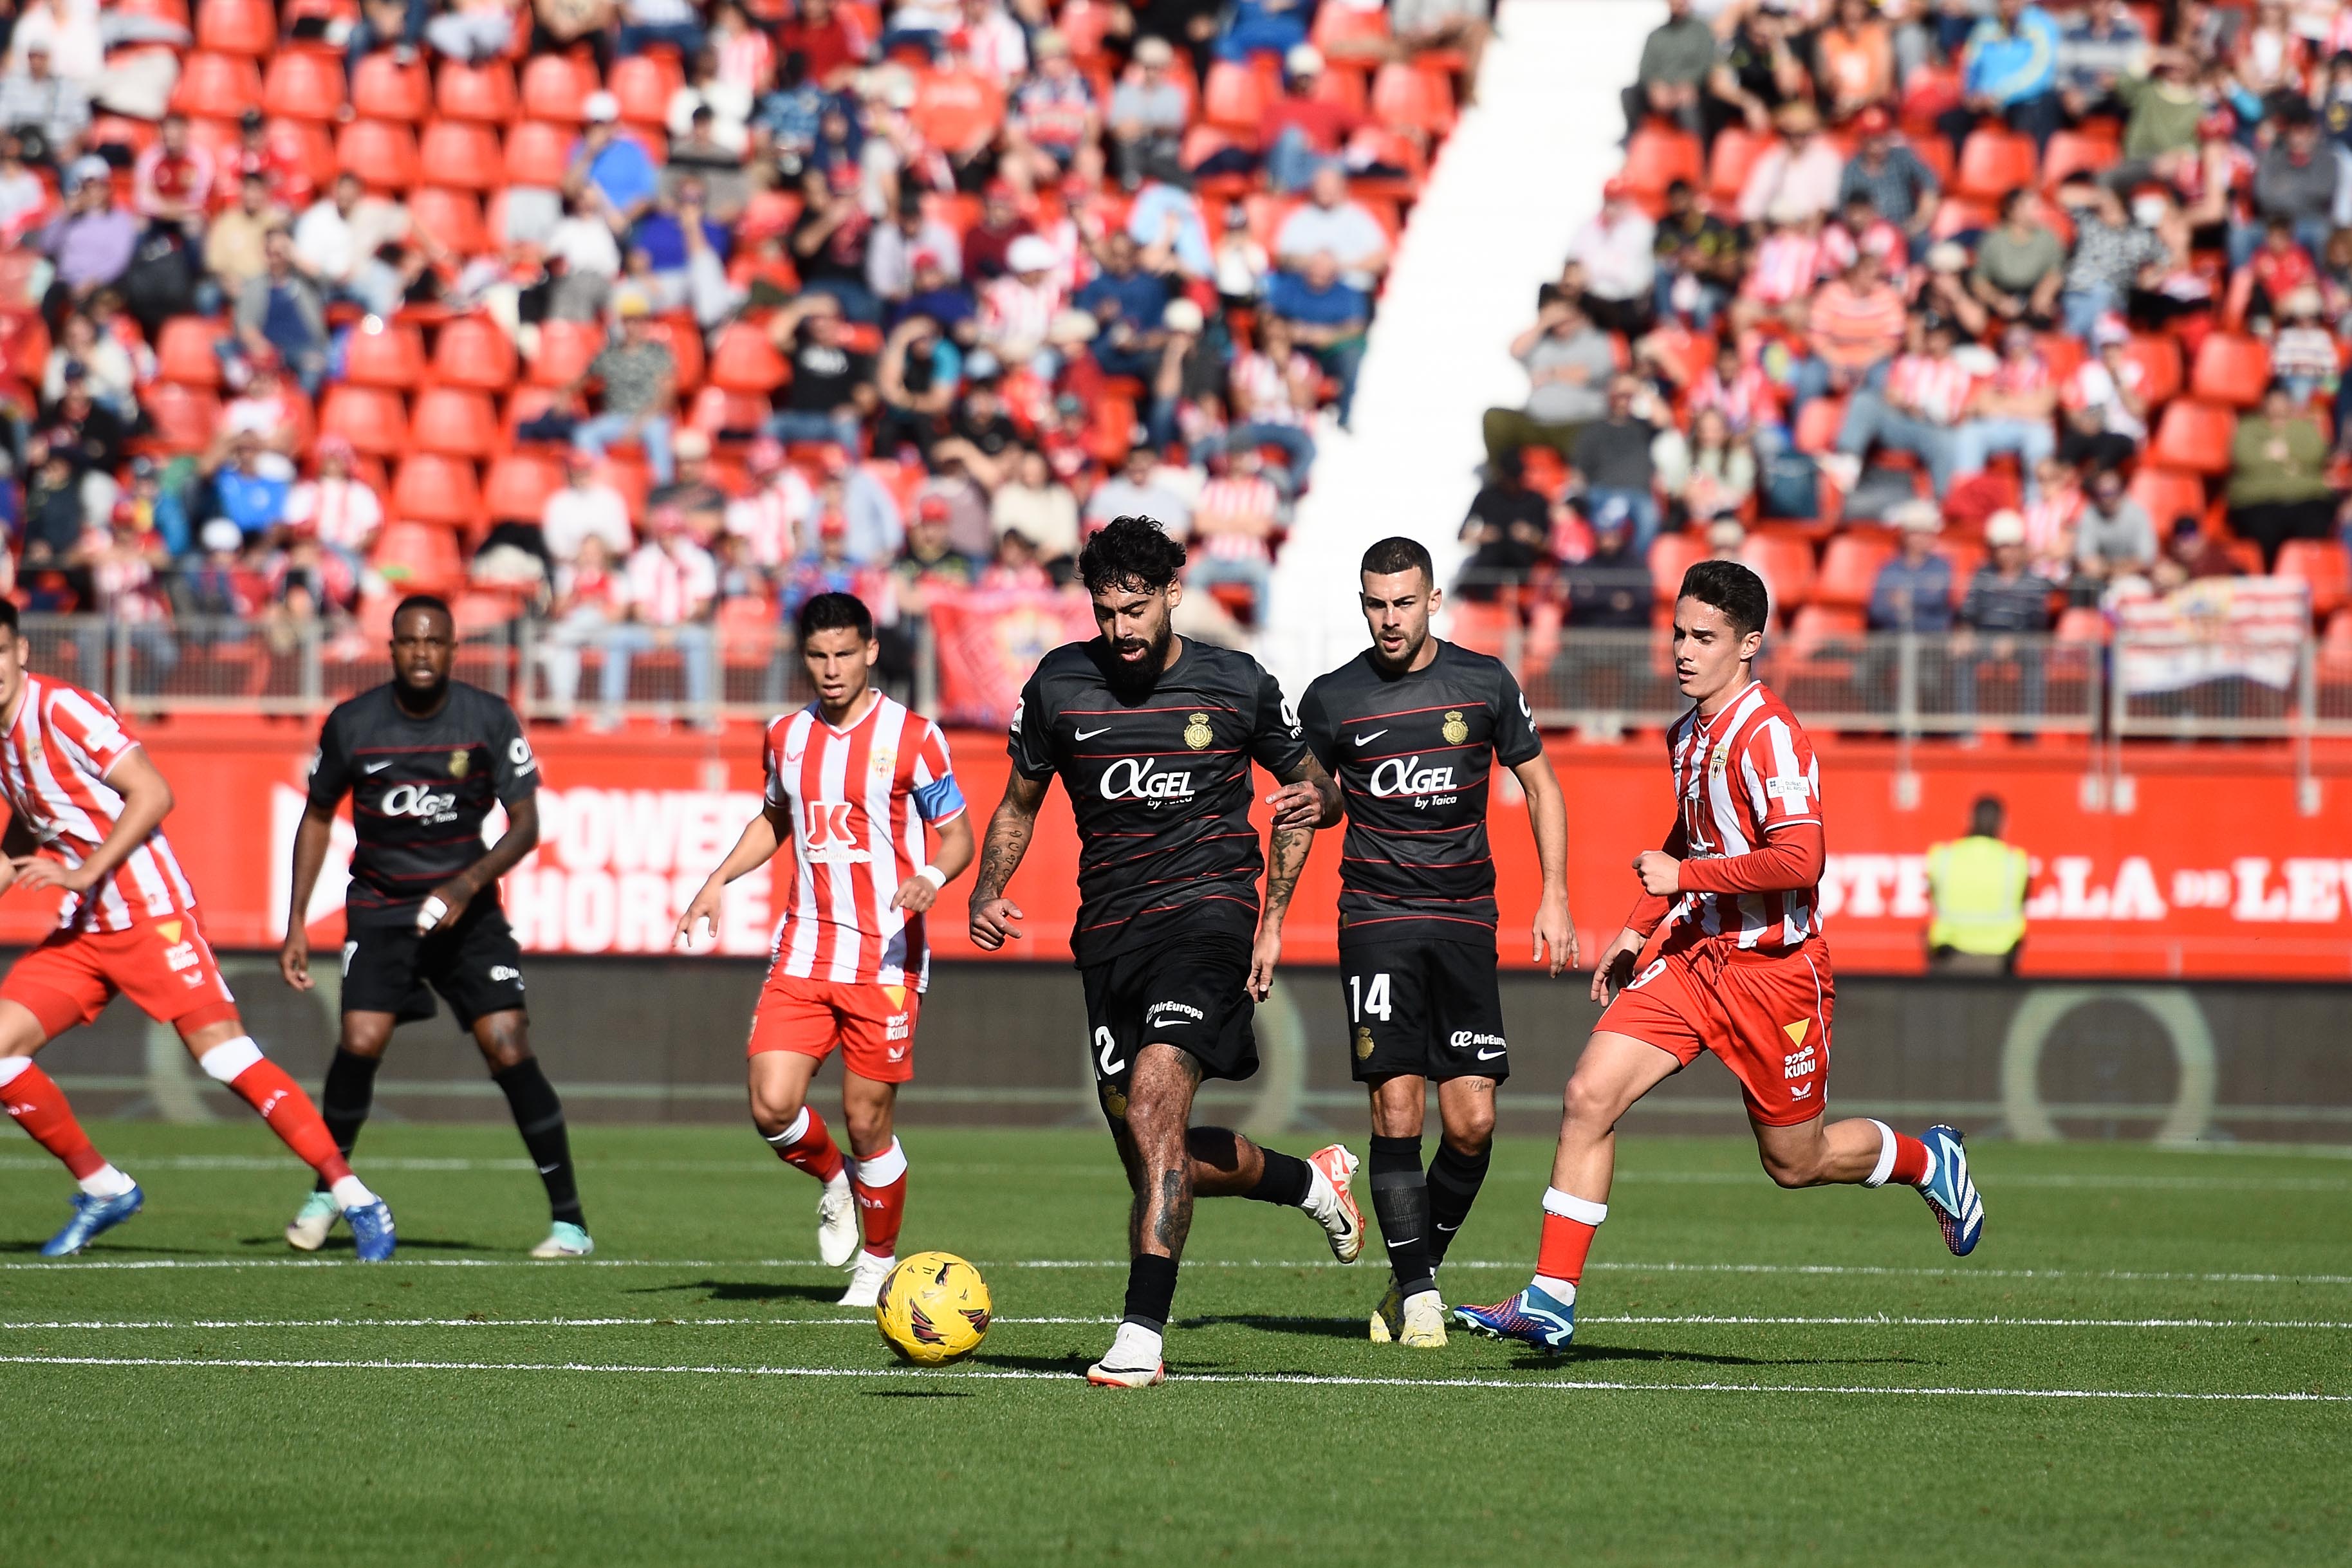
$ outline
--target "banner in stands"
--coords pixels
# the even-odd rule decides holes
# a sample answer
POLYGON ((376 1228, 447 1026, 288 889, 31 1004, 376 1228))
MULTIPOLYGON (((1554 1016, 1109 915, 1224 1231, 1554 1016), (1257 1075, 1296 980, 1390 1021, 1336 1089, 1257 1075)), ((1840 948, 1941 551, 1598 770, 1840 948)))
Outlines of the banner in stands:
POLYGON ((2299 580, 2248 577, 2198 580, 2162 597, 2126 599, 2118 603, 2117 677, 2125 694, 2133 695, 2173 692, 2214 680, 2238 677, 2281 691, 2293 686, 2310 622, 2307 585, 2299 580))
POLYGON ((1095 635, 1089 598, 1075 589, 1056 591, 1011 590, 938 596, 932 603, 931 616, 937 650, 940 716, 943 723, 1003 729, 1009 722, 1028 673, 1055 647, 1095 635))
MULTIPOLYGON (((1979 794, 1999 795, 2036 869, 2021 969, 2038 975, 2346 978, 2352 964, 2352 764, 2321 773, 2319 811, 2305 816, 2284 755, 2153 746, 2133 750, 2128 810, 2089 810, 2088 753, 2069 747, 1920 748, 1915 779, 1903 782, 1891 747, 1824 741, 1822 765, 1831 852, 1822 891, 1832 951, 1843 973, 1916 971, 1928 907, 1924 860, 1930 842, 1959 833, 1979 794)), ((541 731, 542 845, 506 880, 505 903, 527 949, 586 955, 667 953, 677 915, 757 808, 761 779, 754 726, 721 736, 610 736, 541 731)), ((274 949, 284 926, 290 852, 313 741, 308 724, 182 718, 144 734, 179 802, 166 826, 218 946, 274 949)), ((1572 906, 1588 956, 1608 940, 1635 900, 1631 858, 1664 840, 1671 801, 1661 747, 1553 742, 1570 809, 1572 906)), ((1012 956, 1065 963, 1076 902, 1076 840, 1066 799, 1057 788, 1011 893, 1028 917, 1012 956)), ((1500 776, 1494 811, 1506 963, 1528 966, 1538 873, 1515 779, 1500 776)), ((1286 959, 1334 963, 1339 833, 1320 834, 1286 930, 1286 959)), ((777 898, 771 875, 754 874, 730 889, 715 951, 751 957, 765 952, 777 898)), ((1001 796, 1007 768, 1001 731, 957 730, 950 739, 963 790, 982 820, 1001 796)), ((329 871, 307 913, 317 945, 338 943, 349 827, 339 823, 329 871)), ((54 899, 19 893, 0 899, 0 945, 37 941, 54 920, 54 899)), ((974 957, 961 922, 966 883, 944 899, 931 937, 941 957, 974 957)))

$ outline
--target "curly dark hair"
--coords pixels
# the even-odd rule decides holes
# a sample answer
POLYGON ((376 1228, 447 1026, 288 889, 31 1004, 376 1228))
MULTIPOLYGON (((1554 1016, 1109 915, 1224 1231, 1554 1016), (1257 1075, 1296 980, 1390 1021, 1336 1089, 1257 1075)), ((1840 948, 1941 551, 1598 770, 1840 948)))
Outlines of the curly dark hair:
POLYGON ((1166 589, 1178 580, 1187 557, 1184 545, 1169 537, 1160 522, 1139 515, 1117 517, 1087 544, 1078 559, 1078 575, 1090 594, 1132 585, 1150 593, 1166 589))
POLYGON ((1696 562, 1685 572, 1676 598, 1693 598, 1721 612, 1742 635, 1765 629, 1769 618, 1769 593, 1761 578, 1748 567, 1736 561, 1707 559, 1696 562))

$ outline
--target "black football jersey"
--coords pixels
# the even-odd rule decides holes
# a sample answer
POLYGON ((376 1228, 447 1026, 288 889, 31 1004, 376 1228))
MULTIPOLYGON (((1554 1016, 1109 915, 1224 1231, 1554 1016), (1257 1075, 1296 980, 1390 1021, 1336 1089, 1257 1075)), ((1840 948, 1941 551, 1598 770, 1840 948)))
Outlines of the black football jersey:
POLYGON ((1179 918, 1188 934, 1225 928, 1254 936, 1260 910, 1258 883, 1265 865, 1257 830, 1250 821, 1253 760, 1278 777, 1296 768, 1307 753, 1297 718, 1273 677, 1248 655, 1186 638, 1178 659, 1147 695, 1125 699, 1104 676, 1115 658, 1102 639, 1059 647, 1045 658, 1024 687, 1011 725, 1009 755, 1023 777, 1035 780, 1059 775, 1070 797, 1080 838, 1079 912, 1071 940, 1075 958, 1084 967, 1157 939, 1179 918))
POLYGON ((331 811, 346 791, 352 795, 356 841, 346 902, 347 921, 353 925, 408 924, 425 895, 487 853, 481 830, 494 802, 509 806, 537 789, 539 767, 514 711, 501 697, 454 680, 439 713, 422 720, 402 711, 388 683, 338 706, 325 720, 310 782, 310 803, 331 811))
POLYGON ((1369 651, 1310 684, 1300 706, 1307 745, 1339 783, 1347 818, 1339 913, 1343 931, 1370 937, 1492 942, 1497 919, 1494 870, 1486 828, 1489 779, 1494 762, 1516 768, 1543 750, 1529 706, 1511 672, 1497 659, 1439 641, 1436 657, 1422 670, 1393 676, 1380 669, 1369 651))

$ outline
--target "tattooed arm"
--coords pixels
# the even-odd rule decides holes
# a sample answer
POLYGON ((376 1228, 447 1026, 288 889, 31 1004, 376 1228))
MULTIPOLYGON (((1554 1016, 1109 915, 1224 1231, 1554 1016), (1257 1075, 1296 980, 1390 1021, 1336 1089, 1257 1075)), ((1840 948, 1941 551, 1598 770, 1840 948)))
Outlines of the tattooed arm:
POLYGON ((1263 913, 1246 988, 1255 1000, 1264 1000, 1268 994, 1280 953, 1282 926, 1317 828, 1333 824, 1340 819, 1339 787, 1313 756, 1307 754, 1286 775, 1284 788, 1271 798, 1276 806, 1263 913))
POLYGON ((1276 832, 1294 828, 1310 830, 1335 826, 1341 818, 1340 792, 1338 786, 1319 762, 1309 753, 1282 776, 1283 787, 1266 799, 1275 807, 1274 824, 1276 832))
POLYGON ((985 951, 995 951, 1018 932, 1023 914, 1003 893, 1024 857, 1034 834, 1037 813, 1045 799, 1050 780, 1027 779, 1016 770, 1009 775, 1005 792, 991 820, 981 852, 980 869, 970 899, 970 934, 975 946, 985 951))

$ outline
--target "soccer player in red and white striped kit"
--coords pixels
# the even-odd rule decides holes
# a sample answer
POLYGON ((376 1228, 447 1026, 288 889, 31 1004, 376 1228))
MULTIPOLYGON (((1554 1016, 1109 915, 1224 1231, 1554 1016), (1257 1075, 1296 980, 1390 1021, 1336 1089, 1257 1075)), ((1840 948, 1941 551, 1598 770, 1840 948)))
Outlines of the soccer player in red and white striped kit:
POLYGON ((891 1127, 898 1085, 912 1078, 911 1049, 929 961, 925 918, 941 889, 972 862, 974 838, 940 728, 870 685, 879 648, 870 611, 851 594, 816 594, 799 612, 798 642, 818 700, 770 724, 765 740, 766 791, 762 808, 679 919, 678 941, 718 927, 724 886, 764 864, 789 841, 795 872, 748 1041, 750 1097, 754 1124, 781 1158, 824 1183, 818 1208, 820 1257, 831 1267, 850 1264, 863 1212, 865 1243, 840 1305, 871 1307, 893 1266, 906 1197, 907 1161, 891 1127), (851 1149, 846 1161, 806 1095, 818 1067, 837 1047, 844 1053, 843 1113, 851 1149), (926 827, 939 839, 937 859, 928 856, 926 827))

